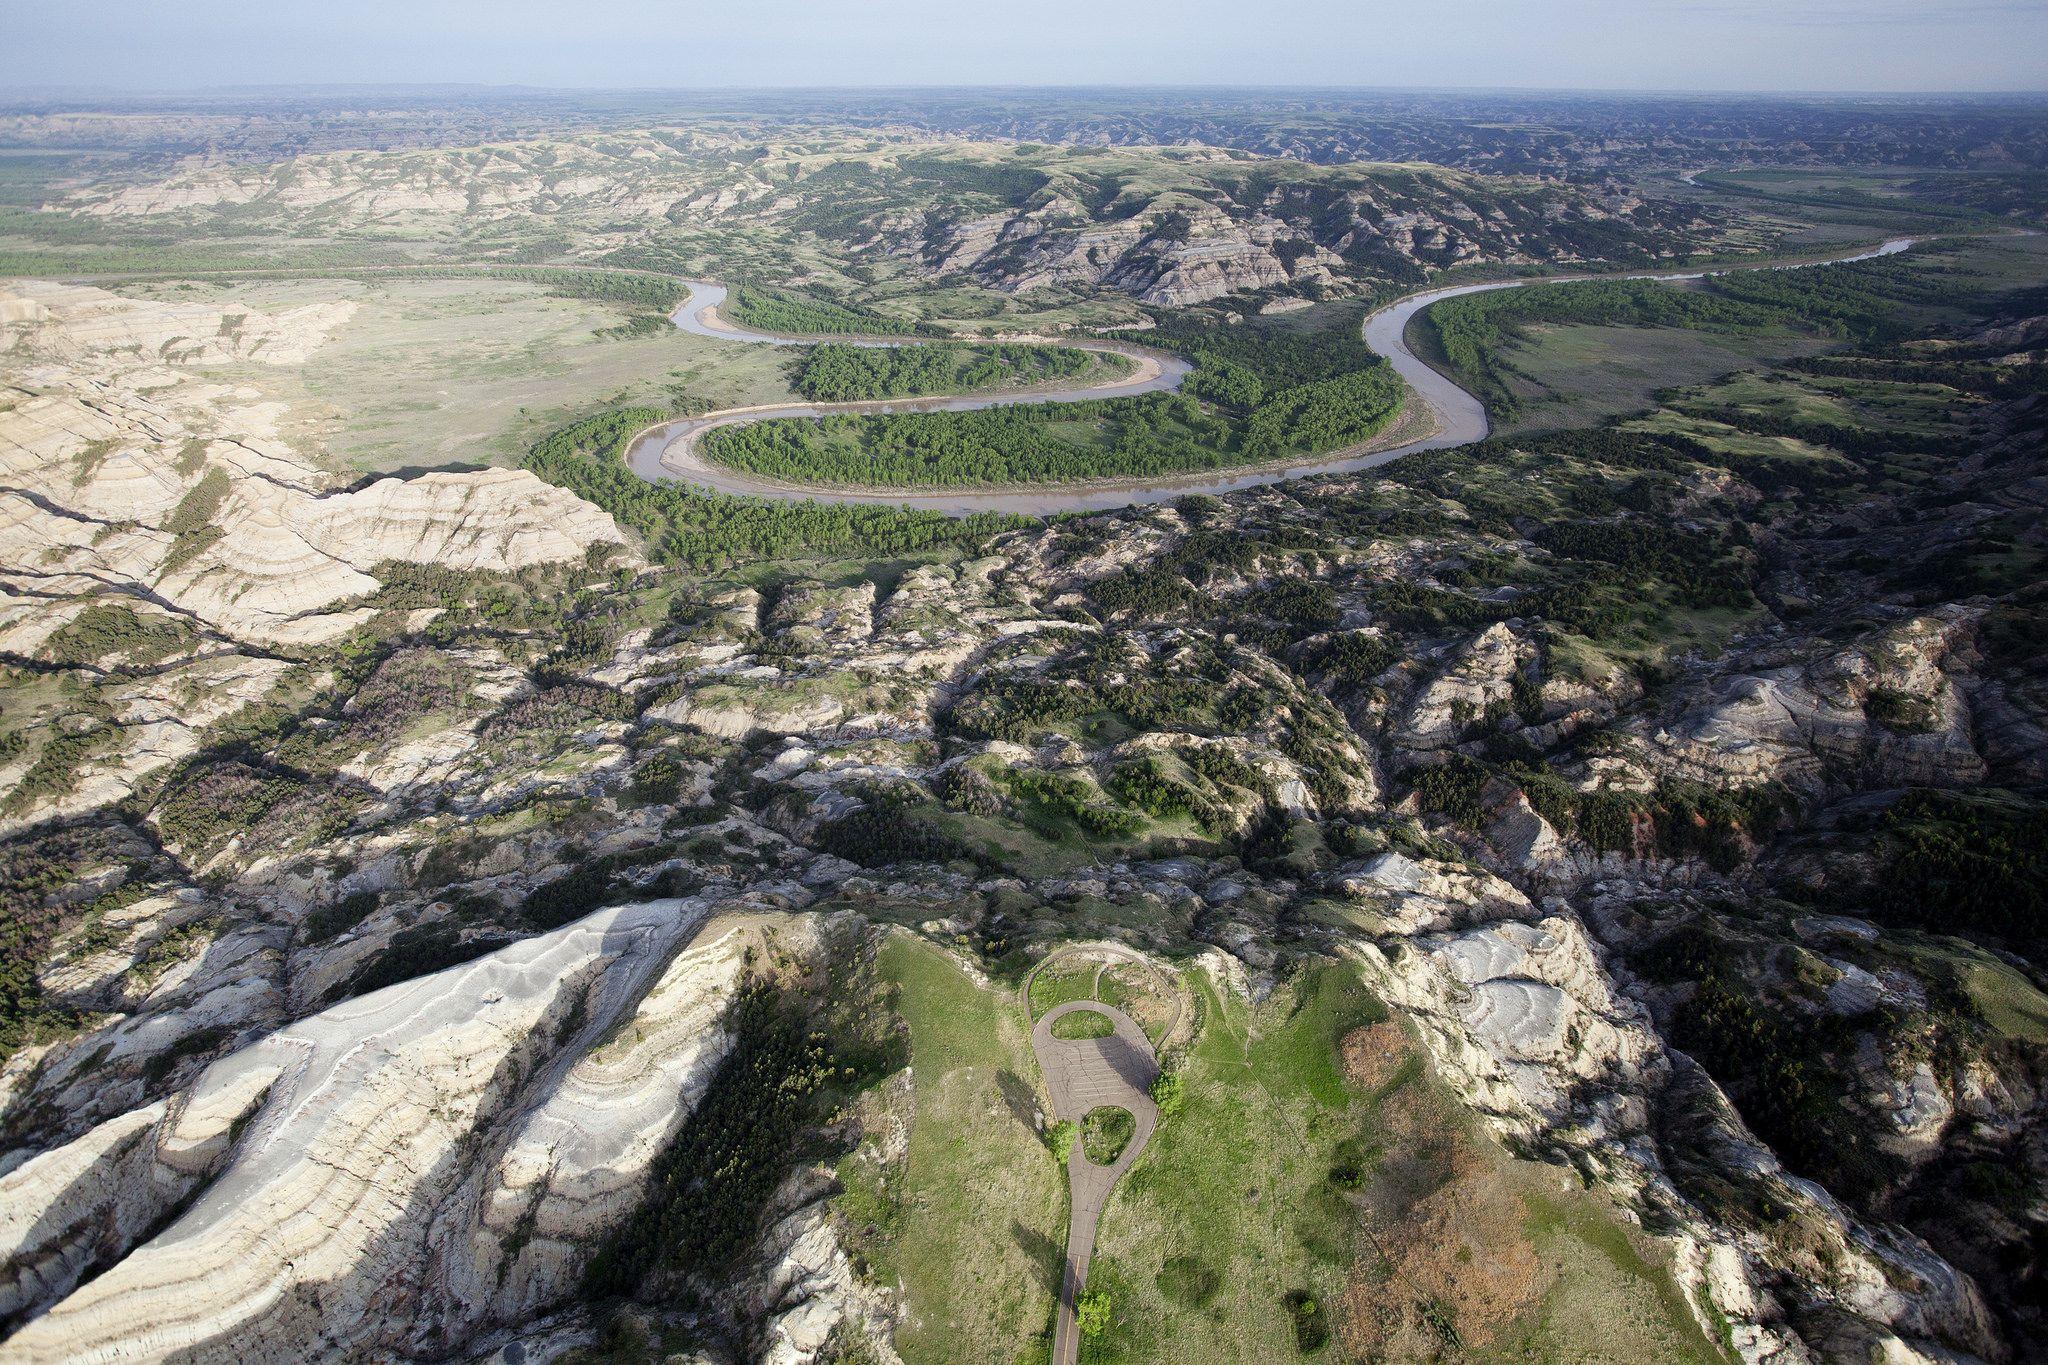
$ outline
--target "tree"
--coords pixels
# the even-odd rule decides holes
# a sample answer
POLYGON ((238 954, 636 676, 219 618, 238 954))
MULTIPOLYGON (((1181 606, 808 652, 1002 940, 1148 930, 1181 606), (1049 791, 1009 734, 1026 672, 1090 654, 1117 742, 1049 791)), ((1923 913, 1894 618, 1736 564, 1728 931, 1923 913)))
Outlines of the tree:
POLYGON ((1111 1301, 1107 1291, 1096 1290, 1082 1293, 1076 1300, 1076 1323, 1083 1336, 1093 1337, 1102 1335, 1110 1325, 1111 1301))
POLYGON ((1078 1126, 1072 1120, 1059 1120, 1051 1125, 1046 1132, 1046 1143, 1057 1161, 1063 1165, 1067 1162, 1078 1135, 1078 1126))
POLYGON ((1178 1113, 1184 1106, 1186 1098, 1183 1077, 1177 1072, 1164 1072, 1155 1078, 1150 1088, 1150 1094, 1157 1107, 1161 1117, 1169 1117, 1178 1113))

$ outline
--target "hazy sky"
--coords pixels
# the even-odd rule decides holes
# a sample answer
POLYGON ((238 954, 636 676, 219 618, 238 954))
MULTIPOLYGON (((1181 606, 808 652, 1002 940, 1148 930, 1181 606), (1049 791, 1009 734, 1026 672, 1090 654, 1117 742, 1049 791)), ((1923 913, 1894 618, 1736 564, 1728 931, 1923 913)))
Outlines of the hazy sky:
POLYGON ((0 93, 58 86, 180 89, 231 84, 438 82, 577 87, 1002 84, 1229 84, 1755 90, 2042 90, 2048 87, 2048 0, 1302 0, 1007 0, 261 0, 0 0, 0 93))

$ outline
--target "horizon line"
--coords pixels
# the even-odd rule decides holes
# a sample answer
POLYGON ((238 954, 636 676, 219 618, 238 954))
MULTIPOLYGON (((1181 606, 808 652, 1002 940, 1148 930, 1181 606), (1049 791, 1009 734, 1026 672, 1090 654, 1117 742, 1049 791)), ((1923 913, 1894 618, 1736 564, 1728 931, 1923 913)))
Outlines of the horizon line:
POLYGON ((224 84, 185 86, 101 86, 76 84, 23 87, 0 94, 0 108, 33 101, 166 98, 225 98, 253 96, 435 92, 546 96, 657 96, 1026 93, 1068 94, 1208 92, 1274 95, 1363 95, 1367 94, 1664 97, 1723 99, 2011 99, 2048 102, 2048 88, 1755 88, 1496 85, 1358 85, 1201 82, 1045 83, 742 84, 663 86, 625 85, 538 85, 526 83, 334 81, 328 82, 224 84))

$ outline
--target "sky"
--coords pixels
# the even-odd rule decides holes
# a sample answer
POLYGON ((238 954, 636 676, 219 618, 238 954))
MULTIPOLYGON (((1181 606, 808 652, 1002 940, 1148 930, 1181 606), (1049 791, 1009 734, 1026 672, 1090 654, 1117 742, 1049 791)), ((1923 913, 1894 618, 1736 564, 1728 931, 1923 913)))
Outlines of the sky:
POLYGON ((1288 0, 1005 0, 220 0, 0 0, 0 97, 50 89, 188 90, 222 86, 428 83, 610 88, 962 85, 1226 85, 1762 91, 2048 91, 2048 0, 1288 0))

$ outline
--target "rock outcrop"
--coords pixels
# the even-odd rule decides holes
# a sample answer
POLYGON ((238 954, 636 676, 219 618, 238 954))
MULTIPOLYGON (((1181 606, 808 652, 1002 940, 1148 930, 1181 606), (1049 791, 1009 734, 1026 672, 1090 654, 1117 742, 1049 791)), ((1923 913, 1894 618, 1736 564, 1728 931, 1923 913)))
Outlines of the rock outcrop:
POLYGON ((1076 283, 1120 291, 1150 304, 1184 306, 1243 291, 1345 289, 1355 277, 1476 262, 1580 262, 1610 239, 1668 254, 1721 230, 1691 205, 1529 179, 1487 179, 1424 165, 1309 167, 1285 158, 1249 167, 1242 158, 1197 148, 1174 148, 1126 186, 1057 155, 1032 157, 1013 144, 940 143, 894 135, 866 145, 858 158, 822 158, 806 143, 739 144, 718 131, 659 129, 500 144, 476 156, 426 149, 305 155, 275 166, 194 166, 157 182, 78 191, 61 208, 101 219, 263 222, 279 228, 347 225, 451 239, 482 225, 546 214, 557 223, 654 235, 670 226, 815 232, 829 251, 889 253, 920 274, 961 275, 1013 293, 1076 283), (957 176, 976 191, 964 210, 957 176))
MULTIPOLYGON (((332 1007, 217 1062, 178 1099, 121 1117, 6 1176, 0 1226, 17 1228, 8 1267, 17 1310, 67 1290, 94 1248, 114 1263, 31 1319, 0 1351, 7 1360, 109 1360, 190 1355, 265 1359, 316 1351, 407 1354, 559 1306, 591 1246, 632 1208, 653 1157, 690 1110, 726 1047, 718 1020, 761 945, 759 919, 721 917, 702 899, 658 901, 599 913, 465 964, 332 1007), (134 1245, 196 1183, 204 1187, 167 1228, 134 1245)), ((813 952, 807 922, 792 921, 775 939, 778 952, 813 952)))
POLYGON ((1949 674, 1953 655, 1966 654, 1977 612, 1958 606, 1900 622, 1857 644, 1803 664, 1789 664, 1762 672, 1718 671, 1702 680, 1674 721, 1638 729, 1664 771, 1696 780, 1737 785, 1776 782, 1809 789, 1825 784, 1828 774, 1851 774, 1874 785, 1965 785, 1983 781, 1988 770, 1974 743, 1970 700, 1949 674))
MULTIPOLYGON (((141 778, 189 755, 204 727, 263 697, 287 667, 274 654, 316 647, 344 636, 375 614, 359 600, 379 589, 378 566, 395 562, 491 572, 584 561, 594 548, 624 543, 611 517, 525 471, 495 470, 380 479, 350 491, 330 491, 328 475, 276 434, 281 404, 192 374, 195 365, 228 359, 296 367, 348 318, 351 305, 315 306, 278 314, 122 297, 99 289, 15 281, 0 292, 7 306, 0 344, 21 360, 0 409, 0 650, 90 672, 121 664, 148 670, 104 688, 100 739, 61 792, 39 797, 3 821, 75 813, 115 800, 141 778), (152 641, 148 658, 120 653, 131 638, 152 641), (64 633, 84 616, 101 628, 64 633)), ((35 728, 70 723, 53 713, 35 728)))
MULTIPOLYGON (((1615 988, 1587 931, 1573 914, 1546 914, 1495 893, 1491 905, 1513 915, 1461 931, 1357 944, 1355 950, 1388 995, 1413 1021, 1444 1075, 1501 1130, 1532 1146, 1555 1148, 1629 1202, 1679 1227, 1680 1264, 1693 1266, 1702 1317, 1727 1320, 1745 1361, 1809 1359, 1804 1339, 1771 1323, 1785 1305, 1812 1313, 1816 1293, 1834 1314, 1832 1332, 1890 1360, 1957 1361, 1952 1347, 1994 1358, 2001 1351, 1999 1332, 1977 1287, 1918 1239, 1891 1227, 1866 1225, 1821 1188, 1787 1173, 1688 1057, 1667 1055, 1648 1010, 1615 988), (1775 1236, 1720 1226, 1679 1190, 1659 1148, 1659 1114, 1682 1128, 1691 1151, 1713 1150, 1712 1170, 1744 1182, 1788 1215, 1775 1236)), ((1389 919, 1438 922, 1446 892, 1466 902, 1473 917, 1488 913, 1472 888, 1458 896, 1456 880, 1416 869, 1404 894, 1393 877, 1379 880, 1393 894, 1428 895, 1428 909, 1389 919)))

